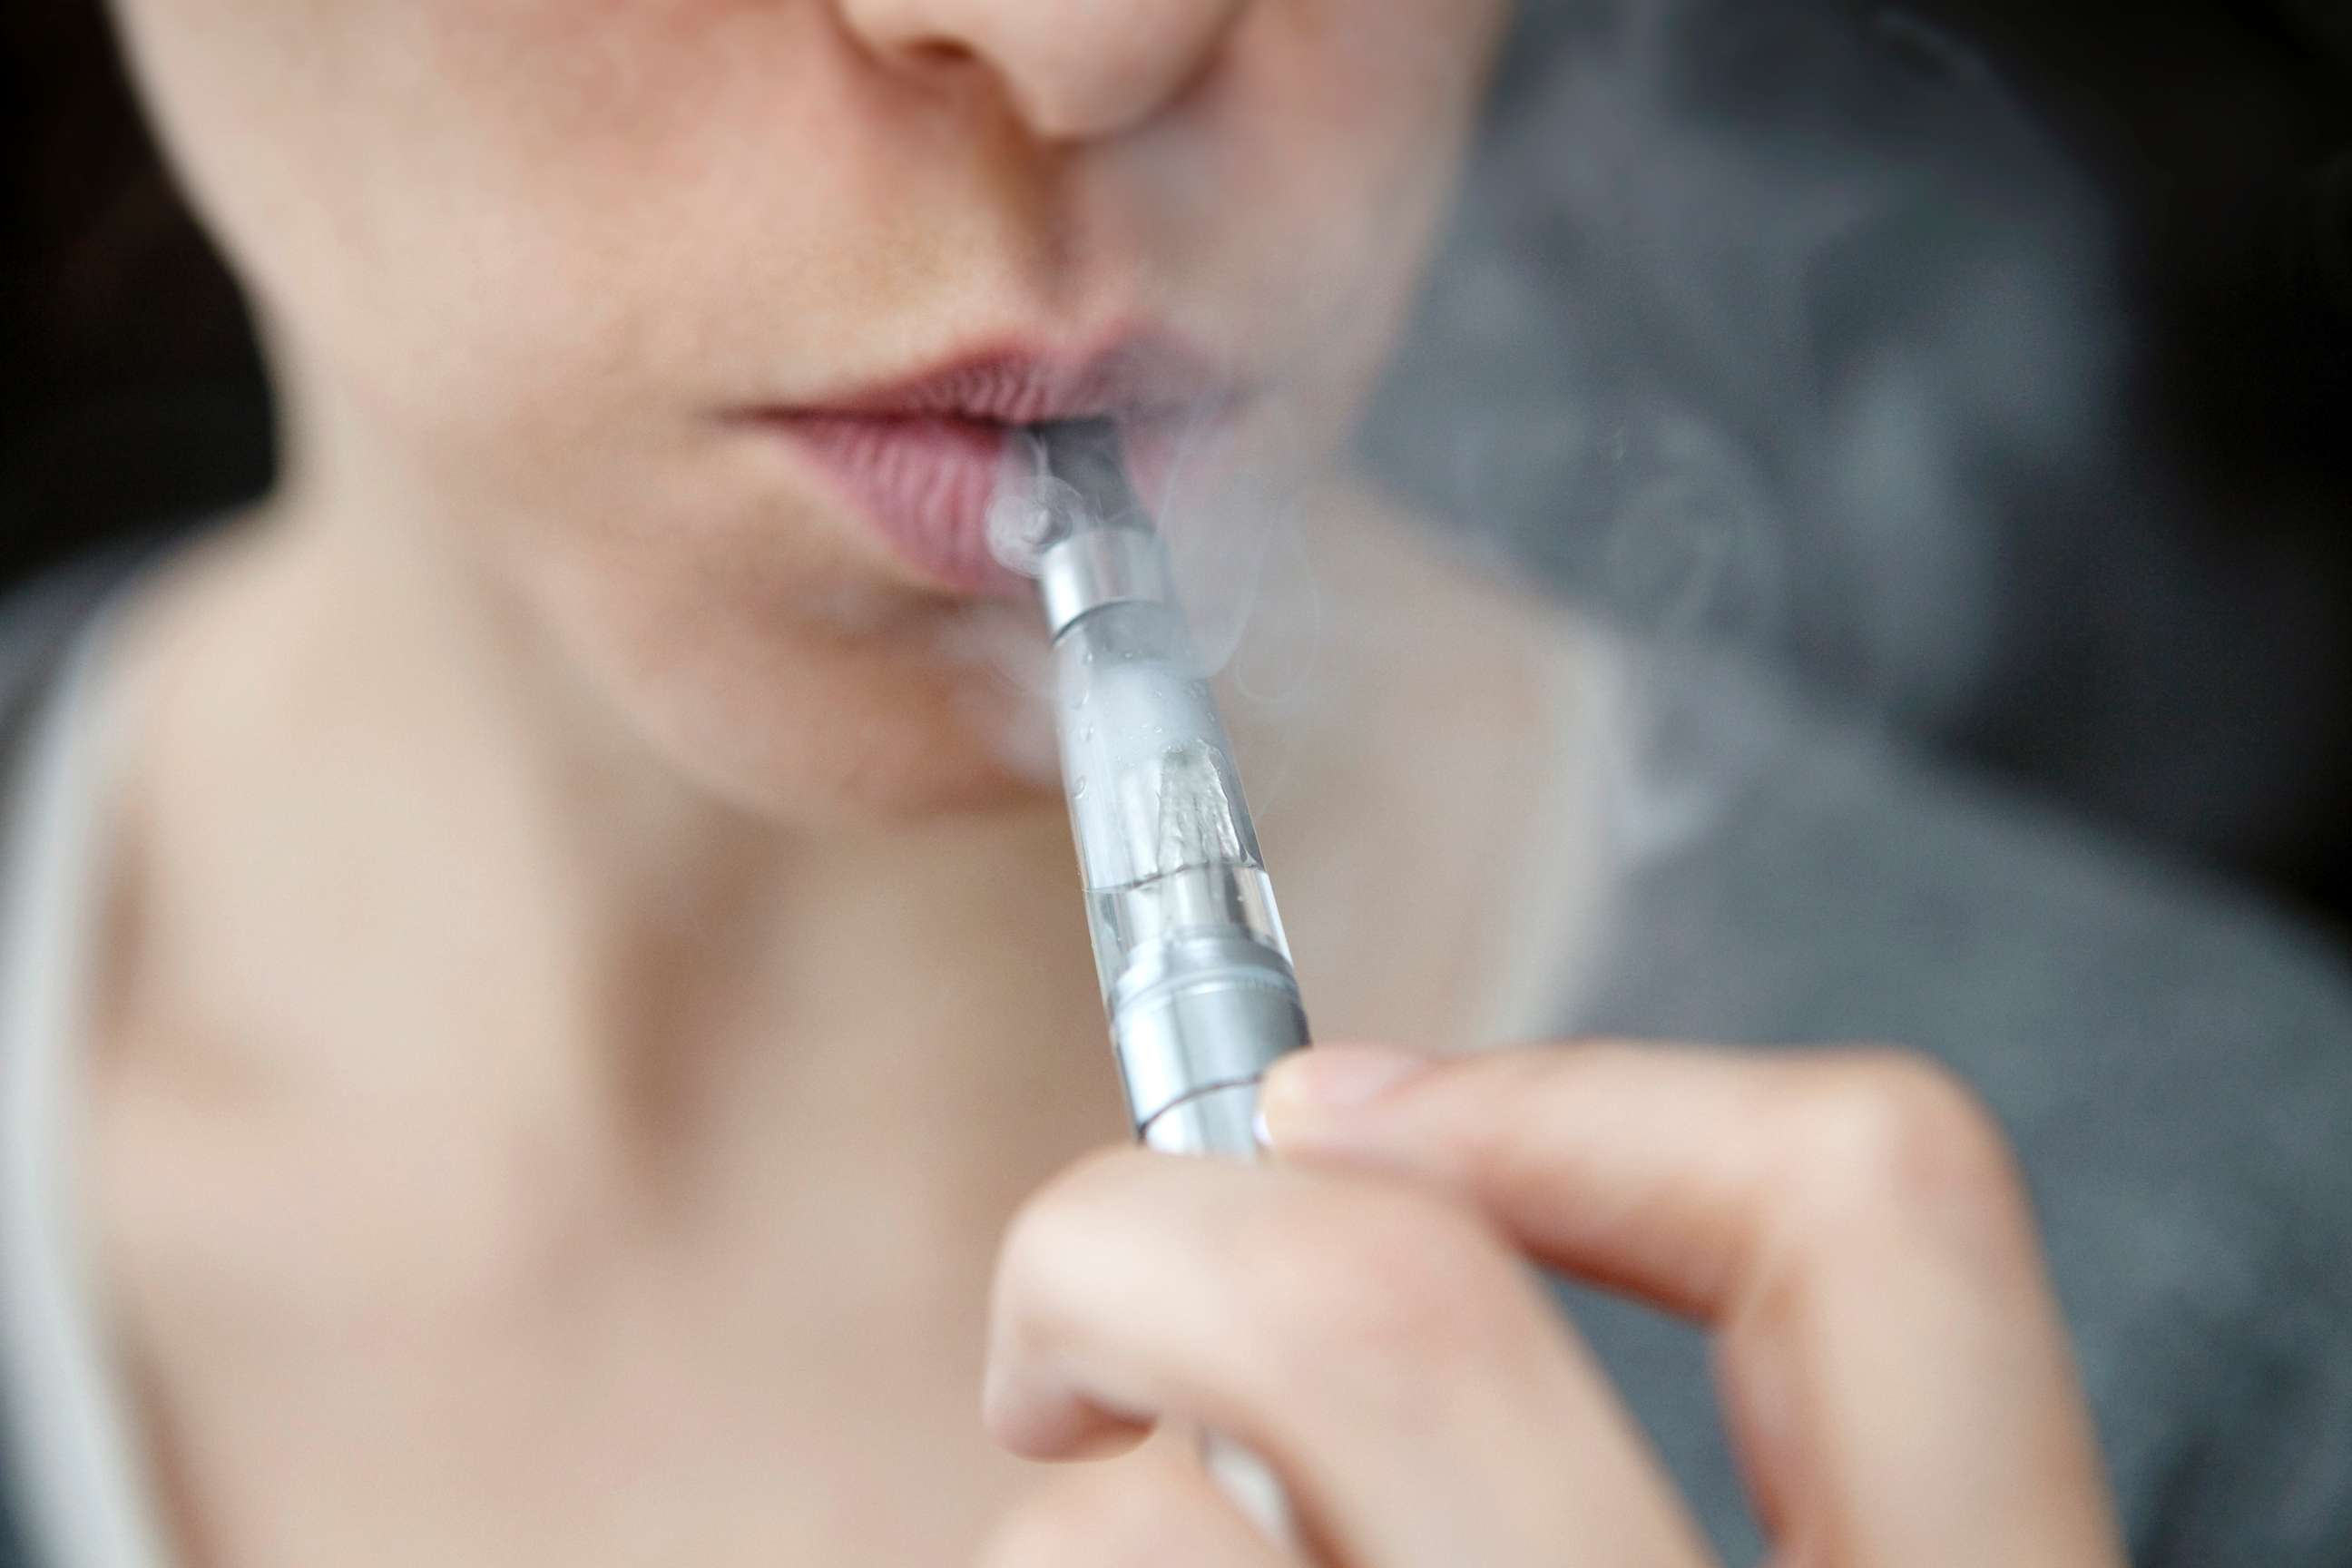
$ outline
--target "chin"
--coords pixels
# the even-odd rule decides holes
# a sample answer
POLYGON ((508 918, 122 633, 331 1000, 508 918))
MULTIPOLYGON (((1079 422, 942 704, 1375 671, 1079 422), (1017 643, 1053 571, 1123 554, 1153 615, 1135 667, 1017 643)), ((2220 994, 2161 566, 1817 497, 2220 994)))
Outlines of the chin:
POLYGON ((882 582, 841 582, 801 587, 783 601, 715 603, 707 593, 667 614, 642 604, 625 617, 570 618, 571 665, 583 671, 593 701, 656 768, 730 809, 789 827, 845 831, 1032 809, 1060 799, 1042 637, 1026 603, 952 599, 908 592, 882 582))

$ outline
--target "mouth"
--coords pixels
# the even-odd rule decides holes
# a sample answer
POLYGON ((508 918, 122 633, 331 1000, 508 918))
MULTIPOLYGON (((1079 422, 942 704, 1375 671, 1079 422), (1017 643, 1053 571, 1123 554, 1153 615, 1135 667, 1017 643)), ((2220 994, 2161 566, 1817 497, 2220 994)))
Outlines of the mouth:
POLYGON ((792 446, 827 479, 899 559, 938 589, 959 595, 1015 595, 1029 585, 992 560, 987 542, 987 518, 1012 433, 1044 421, 1101 417, 1118 425, 1139 495, 1160 500, 1188 452, 1227 430, 1247 398, 1238 383, 1195 352, 1160 334, 1129 334, 1091 356, 1059 359, 1014 348, 969 354, 930 371, 814 405, 753 406, 729 418, 792 446))

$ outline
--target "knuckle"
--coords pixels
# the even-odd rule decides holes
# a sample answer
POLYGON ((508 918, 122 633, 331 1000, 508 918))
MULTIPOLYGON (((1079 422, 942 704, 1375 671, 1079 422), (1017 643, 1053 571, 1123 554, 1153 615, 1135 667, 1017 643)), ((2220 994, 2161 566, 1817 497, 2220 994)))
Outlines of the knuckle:
POLYGON ((1357 1194, 1319 1219, 1310 1233, 1276 1238, 1256 1273, 1273 1334, 1268 1351, 1287 1378, 1331 1375, 1380 1367, 1407 1368, 1444 1380, 1494 1363, 1514 1342, 1526 1320, 1519 1309, 1528 1286, 1507 1250, 1468 1215, 1434 1199, 1400 1191, 1357 1194))
POLYGON ((1108 1149, 1087 1155, 1061 1172, 1019 1205, 1005 1229, 1000 1250, 1002 1273, 1016 1279, 1072 1245, 1083 1245, 1108 1198, 1129 1180, 1137 1154, 1127 1149, 1108 1149))
POLYGON ((1466 1138, 1457 1151, 1475 1188, 1508 1212, 1534 1212, 1550 1206, 1560 1183, 1560 1126, 1574 1124, 1572 1099, 1583 1089, 1564 1067, 1580 1068, 1601 1058, 1612 1047, 1588 1044, 1570 1058, 1550 1051, 1524 1053, 1496 1064, 1497 1090, 1482 1115, 1476 1134, 1466 1138))
POLYGON ((1074 1273, 1097 1253, 1107 1215, 1117 1212, 1116 1190, 1129 1181, 1131 1155, 1124 1151, 1108 1151, 1081 1159, 1021 1204, 1007 1223, 997 1247, 989 1310, 992 1342, 997 1353, 1038 1353, 1066 1327, 1064 1313, 1074 1273))
POLYGON ((1980 1099, 1955 1074, 1925 1056, 1891 1049, 1873 1049, 1839 1062, 1815 1093, 1807 1125, 1806 1195, 1814 1210, 1846 1216, 1917 1215, 1928 1212, 1958 1214, 1978 1221, 2003 1222, 2022 1209, 2022 1184, 2002 1129, 1980 1099))

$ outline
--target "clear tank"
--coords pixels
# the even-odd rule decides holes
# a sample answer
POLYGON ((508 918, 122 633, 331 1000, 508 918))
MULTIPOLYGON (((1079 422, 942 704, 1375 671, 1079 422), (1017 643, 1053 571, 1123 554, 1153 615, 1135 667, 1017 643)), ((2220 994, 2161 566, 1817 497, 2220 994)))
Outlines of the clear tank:
POLYGON ((1098 972, 1107 998, 1142 949, 1184 932, 1239 930, 1287 960, 1289 952, 1227 741, 1206 679, 1200 675, 1181 616, 1166 603, 1129 600, 1093 610, 1066 630, 1055 649, 1065 780, 1088 900, 1098 972))

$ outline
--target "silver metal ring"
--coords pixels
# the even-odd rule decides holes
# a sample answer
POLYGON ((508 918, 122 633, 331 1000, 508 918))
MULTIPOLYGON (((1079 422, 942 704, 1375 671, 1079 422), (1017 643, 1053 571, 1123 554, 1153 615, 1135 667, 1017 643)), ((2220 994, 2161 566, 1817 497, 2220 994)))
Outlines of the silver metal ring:
POLYGON ((1083 530, 1048 547, 1038 561, 1038 590, 1050 637, 1057 640, 1082 616, 1107 605, 1128 602, 1173 603, 1173 585, 1167 556, 1159 536, 1144 528, 1108 526, 1083 530))

